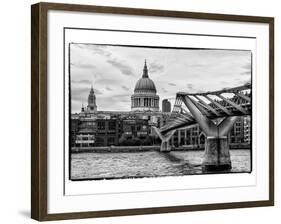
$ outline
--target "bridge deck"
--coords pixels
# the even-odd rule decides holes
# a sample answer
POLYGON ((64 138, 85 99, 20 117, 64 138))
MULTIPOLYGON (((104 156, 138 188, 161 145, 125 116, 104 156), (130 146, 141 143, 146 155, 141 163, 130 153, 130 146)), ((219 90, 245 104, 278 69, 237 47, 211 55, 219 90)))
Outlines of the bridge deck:
POLYGON ((251 101, 251 84, 245 84, 245 85, 232 88, 225 89, 218 91, 209 92, 201 93, 197 93, 177 92, 176 98, 172 113, 164 126, 160 128, 160 132, 164 134, 170 131, 184 127, 192 125, 197 123, 193 116, 188 109, 184 107, 183 102, 186 98, 187 99, 194 104, 199 111, 206 117, 213 120, 219 118, 223 117, 240 116, 250 115, 252 110, 251 101))

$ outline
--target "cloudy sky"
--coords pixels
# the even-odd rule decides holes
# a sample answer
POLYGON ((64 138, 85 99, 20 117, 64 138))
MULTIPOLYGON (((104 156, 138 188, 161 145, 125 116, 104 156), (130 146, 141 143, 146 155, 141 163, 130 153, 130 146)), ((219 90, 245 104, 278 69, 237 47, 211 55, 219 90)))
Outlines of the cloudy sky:
POLYGON ((98 110, 123 111, 130 111, 130 97, 133 93, 135 84, 142 75, 144 60, 147 60, 149 76, 154 82, 157 89, 157 93, 160 97, 160 108, 162 99, 168 98, 173 102, 177 91, 193 92, 217 90, 224 88, 238 86, 250 81, 251 77, 251 51, 227 50, 187 49, 152 48, 140 47, 114 46, 105 45, 85 44, 71 44, 70 48, 71 54, 71 88, 72 112, 80 112, 82 103, 86 106, 89 92, 92 84, 95 91, 98 110))

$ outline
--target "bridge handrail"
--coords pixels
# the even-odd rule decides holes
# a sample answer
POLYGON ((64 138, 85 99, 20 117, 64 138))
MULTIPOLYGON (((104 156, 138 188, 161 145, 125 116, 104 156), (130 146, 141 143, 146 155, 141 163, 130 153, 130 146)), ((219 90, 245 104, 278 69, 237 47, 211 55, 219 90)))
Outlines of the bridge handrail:
POLYGON ((176 95, 176 99, 173 108, 172 112, 167 120, 166 124, 160 128, 161 131, 165 131, 183 126, 193 125, 195 121, 192 115, 189 111, 185 111, 182 107, 183 100, 182 102, 183 97, 189 97, 194 104, 200 109, 201 106, 201 112, 205 110, 205 112, 210 116, 206 116, 212 119, 228 116, 237 116, 246 115, 251 112, 251 107, 250 103, 251 99, 251 94, 245 94, 240 92, 246 90, 251 90, 251 84, 247 82, 247 84, 232 88, 224 89, 217 91, 210 91, 202 93, 196 93, 178 92, 176 95), (191 97, 194 97, 198 99, 197 96, 202 96, 206 98, 210 103, 207 104, 207 106, 201 105, 200 100, 196 101, 191 97), (227 99, 219 94, 230 93, 236 94, 232 97, 227 99), (220 100, 215 100, 211 99, 206 95, 214 95, 218 96, 220 100), (211 107, 214 109, 209 108, 207 107, 211 107), (237 99, 240 97, 242 99, 237 99))

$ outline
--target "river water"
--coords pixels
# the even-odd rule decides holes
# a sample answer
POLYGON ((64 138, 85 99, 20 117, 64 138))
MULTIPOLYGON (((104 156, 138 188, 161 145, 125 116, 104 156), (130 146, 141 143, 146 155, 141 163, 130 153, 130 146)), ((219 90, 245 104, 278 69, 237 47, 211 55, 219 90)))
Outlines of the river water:
MULTIPOLYGON (((145 152, 133 152, 125 153, 121 152, 115 153, 73 153, 71 159, 71 180, 94 179, 109 179, 124 178, 147 177, 172 176, 176 176, 196 174, 203 174, 202 167, 201 165, 204 151, 174 151, 167 153, 152 151, 145 152)), ((230 150, 232 165, 232 169, 228 172, 232 173, 243 172, 251 172, 251 155, 250 150, 244 149, 239 150, 230 150)))

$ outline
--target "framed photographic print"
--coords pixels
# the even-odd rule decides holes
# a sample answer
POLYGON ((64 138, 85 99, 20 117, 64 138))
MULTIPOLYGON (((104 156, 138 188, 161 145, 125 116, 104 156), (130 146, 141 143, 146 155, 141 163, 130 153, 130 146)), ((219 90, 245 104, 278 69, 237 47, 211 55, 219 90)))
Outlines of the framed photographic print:
POLYGON ((32 4, 32 75, 32 218, 42 221, 51 220, 145 214, 263 206, 273 206, 274 199, 274 18, 262 17, 126 8, 48 3, 32 4))

